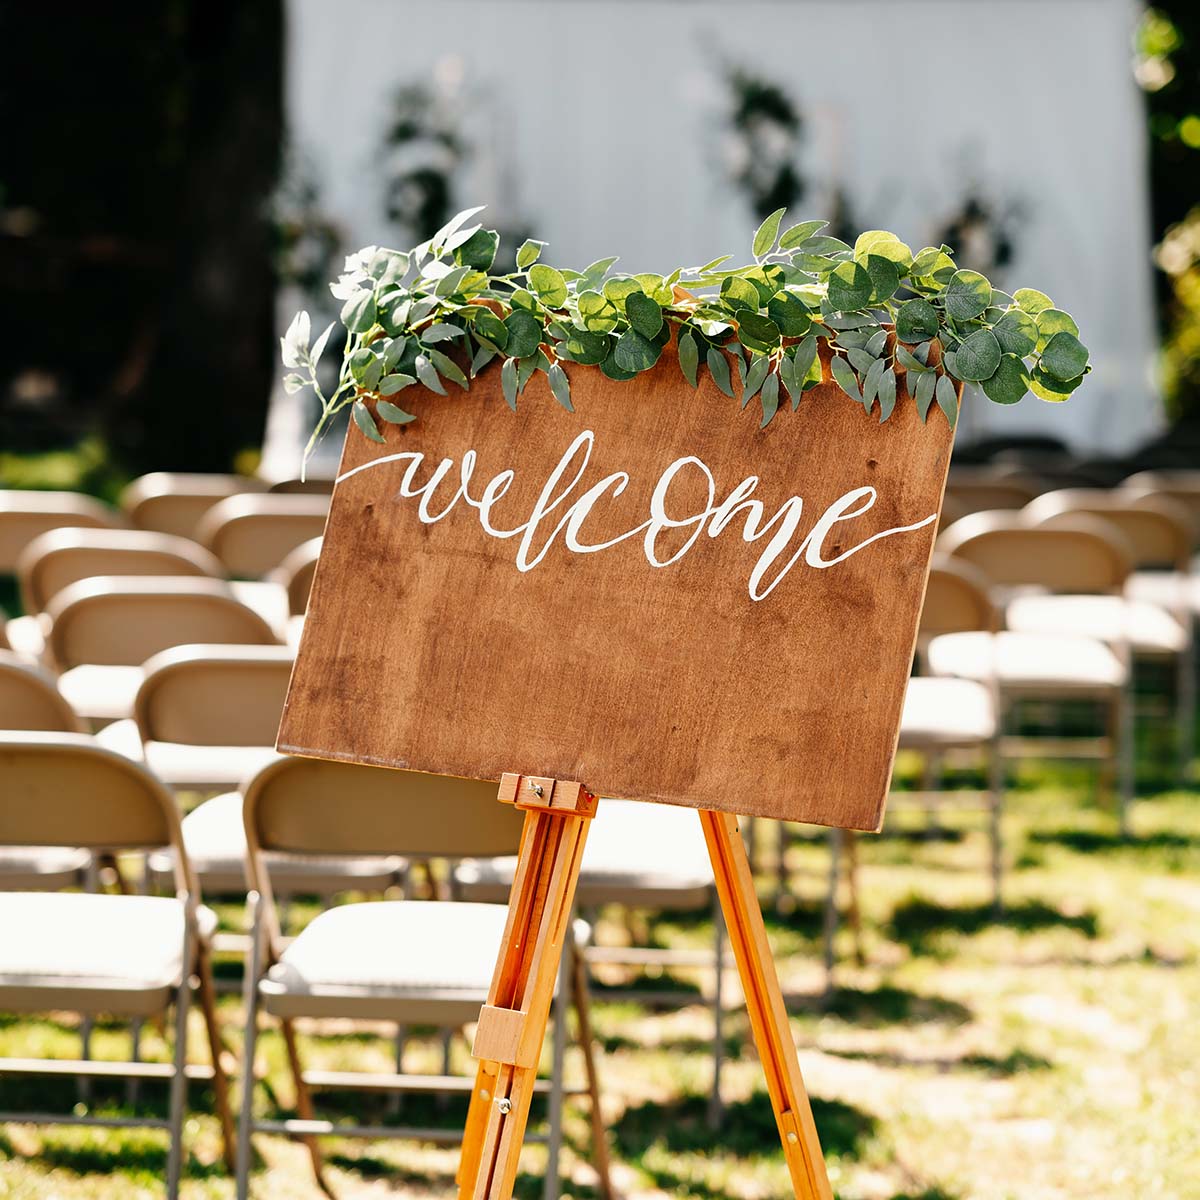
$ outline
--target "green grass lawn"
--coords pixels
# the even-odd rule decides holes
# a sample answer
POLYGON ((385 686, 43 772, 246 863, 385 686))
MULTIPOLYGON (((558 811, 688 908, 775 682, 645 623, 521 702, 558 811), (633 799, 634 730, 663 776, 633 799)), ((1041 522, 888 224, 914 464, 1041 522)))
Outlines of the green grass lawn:
MULTIPOLYGON (((862 838, 861 873, 867 966, 853 965, 850 931, 842 930, 836 988, 826 999, 820 959, 820 909, 827 860, 823 834, 801 839, 788 852, 793 896, 781 906, 766 892, 768 923, 835 1192, 845 1200, 1141 1200, 1200 1196, 1200 1022, 1200 793, 1162 793, 1137 802, 1131 843, 1117 840, 1111 816, 1088 806, 1081 778, 1033 771, 1011 795, 1005 825, 1008 850, 1007 913, 997 918, 990 909, 985 839, 975 818, 947 816, 948 837, 862 838)), ((715 1135, 704 1122, 710 1074, 708 1015, 686 975, 674 982, 685 1006, 671 1010, 605 1001, 601 979, 595 1013, 617 1183, 627 1197, 751 1198, 788 1196, 788 1178, 731 972, 725 1122, 715 1135)), ((165 1139, 158 1133, 0 1126, 0 1197, 113 1200, 160 1194, 165 1139)), ((351 1142, 326 1142, 335 1190, 344 1197, 452 1196, 456 1150, 406 1142, 351 1142)), ((302 1045, 309 1063, 345 1069, 392 1066, 388 1028, 307 1027, 302 1045)), ((193 1087, 185 1195, 231 1197, 207 1091, 193 1087)), ((316 1197, 304 1149, 283 1139, 262 1137, 254 1190, 262 1198, 316 1197)), ((72 1017, 0 1018, 0 1055, 70 1055, 78 1049, 72 1017)), ((632 924, 617 910, 603 915, 600 937, 620 941, 637 928, 665 946, 703 945, 712 935, 707 918, 641 914, 632 924)), ((568 1108, 564 1195, 593 1197, 586 1113, 577 1101, 568 1108)), ((0 1081, 0 1106, 43 1109, 76 1105, 75 1085, 0 1081)), ((261 1111, 287 1112, 291 1099, 280 1039, 269 1033, 260 1044, 270 1087, 258 1092, 261 1111)), ((414 1123, 456 1125, 463 1106, 406 1098, 401 1116, 414 1123)), ((408 1044, 406 1070, 439 1069, 441 1041, 417 1030, 408 1044)), ((329 1112, 392 1119, 385 1099, 330 1097, 329 1112)), ((128 1052, 127 1035, 115 1024, 98 1030, 94 1053, 117 1058, 128 1052)), ((528 1149, 517 1194, 538 1197, 544 1152, 528 1149)), ((221 1004, 230 1042, 240 1039, 241 1002, 231 994, 221 1004)), ((124 1111, 120 1085, 93 1093, 95 1107, 124 1111)), ((162 1112, 161 1088, 143 1084, 143 1106, 162 1112)), ((459 1037, 452 1046, 455 1065, 469 1071, 468 1045, 459 1037)), ((163 1039, 151 1030, 146 1052, 165 1056, 163 1039)), ((198 1020, 191 1032, 197 1061, 204 1049, 198 1020)), ((237 962, 226 961, 221 974, 236 980, 237 962)), ((568 1074, 579 1076, 574 1050, 568 1074)))

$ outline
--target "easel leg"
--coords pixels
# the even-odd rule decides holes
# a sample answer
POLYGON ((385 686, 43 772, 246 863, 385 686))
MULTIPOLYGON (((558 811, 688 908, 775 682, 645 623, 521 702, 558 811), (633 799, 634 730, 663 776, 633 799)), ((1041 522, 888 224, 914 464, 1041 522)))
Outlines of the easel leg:
POLYGON ((459 1200, 510 1200, 512 1193, 550 1007, 569 926, 587 828, 596 806, 595 798, 578 784, 505 774, 499 798, 527 811, 519 857, 510 896, 507 924, 487 1003, 481 1011, 472 1053, 480 1062, 468 1113, 458 1174, 459 1200))
POLYGON ((778 980, 737 819, 730 815, 701 809, 700 817, 710 855, 731 943, 743 985, 749 1017, 797 1200, 833 1200, 811 1108, 804 1086, 778 980))

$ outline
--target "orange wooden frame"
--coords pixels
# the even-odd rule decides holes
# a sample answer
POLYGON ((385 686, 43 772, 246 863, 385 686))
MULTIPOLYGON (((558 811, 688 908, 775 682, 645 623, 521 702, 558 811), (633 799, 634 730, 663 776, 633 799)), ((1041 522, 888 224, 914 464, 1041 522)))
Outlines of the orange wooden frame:
MULTIPOLYGON (((510 899, 506 929, 487 1003, 482 1007, 472 1053, 479 1063, 466 1123, 457 1180, 459 1200, 511 1200, 541 1048, 571 914, 587 830, 597 810, 597 798, 576 782, 506 774, 502 779, 498 798, 527 812, 510 899)), ((703 809, 699 813, 714 870, 716 884, 745 995, 752 1030, 797 1200, 833 1200, 831 1190, 737 818, 703 809)))

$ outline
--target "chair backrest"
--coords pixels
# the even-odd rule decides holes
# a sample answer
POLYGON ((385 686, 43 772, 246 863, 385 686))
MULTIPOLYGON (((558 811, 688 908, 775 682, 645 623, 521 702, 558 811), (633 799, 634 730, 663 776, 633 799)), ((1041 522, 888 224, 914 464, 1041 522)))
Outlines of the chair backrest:
POLYGON ((183 848, 178 811, 173 796, 143 765, 101 746, 86 734, 0 731, 0 777, 4 785, 4 803, 0 803, 0 846, 67 846, 99 851, 152 850, 166 846, 173 848, 177 892, 192 903, 196 894, 193 875, 183 848))
POLYGON ((0 575, 15 572, 20 554, 33 539, 50 530, 62 527, 120 528, 127 524, 124 515, 95 498, 74 492, 13 490, 0 489, 0 575))
POLYGON ((218 557, 233 577, 260 579, 281 565, 289 553, 304 542, 323 534, 330 501, 327 495, 235 495, 220 502, 205 515, 198 532, 198 539, 218 557))
POLYGON ((970 563, 939 554, 934 558, 926 591, 918 633, 919 645, 940 634, 970 631, 995 631, 998 623, 997 613, 989 593, 989 579, 970 563))
POLYGON ((302 480, 297 478, 278 481, 272 484, 268 490, 274 494, 289 494, 332 495, 335 480, 331 478, 317 478, 309 477, 302 480))
POLYGON ((984 511, 1021 509, 1038 494, 1039 489, 1036 483, 1013 469, 952 467, 947 482, 946 493, 961 509, 964 515, 984 511))
POLYGON ((17 571, 24 608, 29 613, 43 612, 54 595, 71 584, 93 576, 200 576, 221 577, 224 573, 220 562, 209 552, 195 543, 177 536, 129 529, 63 528, 44 533, 28 545, 18 560, 17 571))
POLYGON ((290 615, 304 616, 323 540, 323 537, 315 537, 301 544, 288 554, 272 575, 287 591, 290 615))
POLYGON ((274 746, 294 659, 291 649, 281 646, 186 645, 163 651, 145 663, 145 676, 134 701, 134 716, 143 742, 155 741, 214 746, 274 746))
POLYGON ((943 498, 938 525, 939 532, 947 528, 968 514, 967 508, 950 494, 945 494, 943 498))
POLYGON ((262 481, 245 476, 201 473, 154 472, 140 477, 129 484, 121 496, 121 503, 134 525, 141 529, 195 538, 200 520, 214 504, 227 497, 247 492, 262 492, 266 486, 262 481))
POLYGON ((1188 511, 1195 537, 1194 548, 1200 548, 1200 469, 1191 471, 1181 470, 1158 472, 1141 472, 1126 479, 1121 486, 1121 491, 1140 497, 1157 496, 1171 501, 1188 511))
POLYGON ((517 853, 524 814, 497 800, 497 784, 352 764, 283 756, 261 769, 245 787, 243 813, 251 850, 324 855, 394 854, 421 857, 456 858, 497 856, 517 853))
POLYGON ((70 585, 52 599, 48 612, 51 622, 46 644, 60 671, 82 664, 139 665, 164 649, 189 643, 275 645, 279 640, 263 618, 235 598, 225 582, 206 578, 122 578, 96 577, 70 585))
POLYGON ((1135 567, 1166 567, 1188 571, 1195 536, 1189 511, 1166 497, 1138 495, 1121 489, 1071 488, 1046 493, 1030 503, 1023 512, 1030 523, 1038 525, 1052 525, 1079 514, 1095 517, 1117 528, 1132 548, 1135 567))
POLYGON ((10 652, 0 650, 0 729, 9 731, 24 730, 83 732, 84 728, 80 719, 59 691, 53 679, 41 670, 25 662, 10 652))
POLYGON ((1084 514, 1070 516, 1051 525, 1031 526, 1023 513, 991 512, 973 514, 958 521, 937 539, 937 551, 974 565, 995 588, 1041 587, 1054 592, 1083 594, 1121 591, 1132 568, 1132 552, 1119 532, 1106 523, 1084 514))

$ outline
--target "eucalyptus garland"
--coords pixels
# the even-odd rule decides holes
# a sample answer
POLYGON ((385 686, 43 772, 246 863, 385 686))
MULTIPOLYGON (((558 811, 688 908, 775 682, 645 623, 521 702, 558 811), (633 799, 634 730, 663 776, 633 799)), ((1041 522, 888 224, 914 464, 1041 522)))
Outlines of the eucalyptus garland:
POLYGON ((383 442, 375 417, 400 426, 415 420, 394 398, 418 383, 443 396, 448 382, 462 387, 498 359, 504 398, 512 410, 535 371, 543 372, 558 403, 573 412, 567 364, 586 364, 621 382, 653 367, 674 333, 681 372, 694 388, 705 369, 725 395, 735 397, 733 373, 738 372, 742 407, 757 396, 765 428, 786 398, 796 410, 805 391, 823 381, 825 358, 832 378, 848 397, 886 421, 894 409, 901 375, 923 421, 935 401, 953 427, 958 410, 956 381, 979 384, 993 402, 1013 405, 1029 391, 1046 401, 1065 401, 1091 369, 1075 321, 1038 290, 999 291, 979 272, 957 268, 949 246, 925 247, 915 254, 896 235, 879 229, 861 234, 853 246, 821 232, 828 223, 814 219, 782 228, 783 208, 769 215, 753 236, 753 263, 731 268, 729 255, 666 275, 613 273, 617 258, 601 259, 579 272, 541 262, 545 242, 526 240, 517 252, 515 272, 492 274, 500 236, 472 220, 481 210, 460 212, 430 239, 407 251, 370 246, 349 257, 331 293, 343 302, 344 353, 335 388, 326 393, 317 372, 336 320, 312 344, 309 314, 299 312, 281 341, 287 391, 312 386, 322 407, 305 458, 335 415, 350 404, 354 421, 367 438, 383 442), (363 398, 374 398, 374 417, 363 398))

